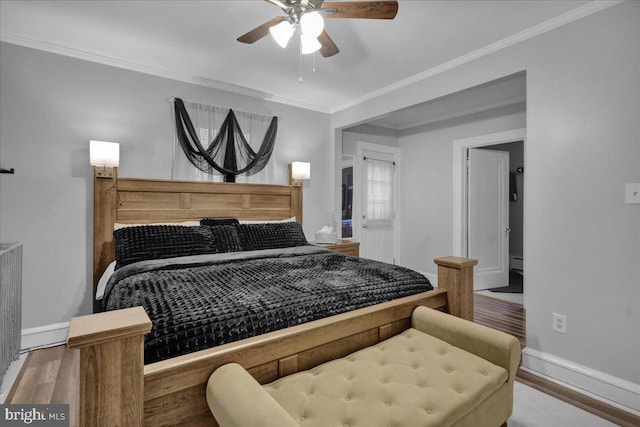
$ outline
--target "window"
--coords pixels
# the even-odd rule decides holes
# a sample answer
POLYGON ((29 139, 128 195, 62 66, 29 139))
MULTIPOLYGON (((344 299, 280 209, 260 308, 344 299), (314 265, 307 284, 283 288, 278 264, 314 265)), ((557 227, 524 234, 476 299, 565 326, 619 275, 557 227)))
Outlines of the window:
POLYGON ((393 190, 395 166, 394 162, 366 158, 367 187, 366 192, 366 216, 368 228, 388 228, 392 227, 394 218, 393 205, 394 197, 393 190))

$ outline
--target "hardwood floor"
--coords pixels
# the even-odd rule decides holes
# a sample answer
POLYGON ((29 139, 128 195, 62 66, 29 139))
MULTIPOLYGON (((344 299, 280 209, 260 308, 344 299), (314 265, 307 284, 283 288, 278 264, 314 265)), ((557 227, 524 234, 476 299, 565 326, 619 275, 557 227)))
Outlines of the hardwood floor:
POLYGON ((68 350, 65 345, 32 351, 29 353, 15 382, 6 399, 6 404, 48 404, 53 403, 70 404, 69 412, 70 426, 77 426, 77 410, 78 392, 79 350, 68 350))
POLYGON ((522 347, 526 347, 526 313, 523 305, 503 300, 489 296, 474 294, 474 322, 509 333, 519 339, 522 347))
MULTIPOLYGON (((78 350, 70 350, 63 346, 33 351, 29 354, 16 381, 9 394, 5 403, 70 403, 70 426, 77 426, 78 378, 78 369, 79 365, 78 350)), ((617 424, 621 426, 640 426, 640 418, 573 391, 569 390, 529 373, 519 370, 517 380, 522 383, 617 424)), ((522 305, 486 296, 475 296, 475 322, 510 333, 519 339, 523 347, 526 343, 525 322, 526 314, 522 305)))

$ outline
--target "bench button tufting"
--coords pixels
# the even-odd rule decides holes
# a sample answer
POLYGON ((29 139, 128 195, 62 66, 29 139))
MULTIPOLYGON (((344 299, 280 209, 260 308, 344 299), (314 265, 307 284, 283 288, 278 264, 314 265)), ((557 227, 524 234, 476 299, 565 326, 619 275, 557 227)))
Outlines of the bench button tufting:
POLYGON ((386 402, 386 406, 390 407, 392 404, 391 402, 386 402))
POLYGON ((426 411, 428 414, 432 414, 433 412, 431 408, 427 408, 426 411))

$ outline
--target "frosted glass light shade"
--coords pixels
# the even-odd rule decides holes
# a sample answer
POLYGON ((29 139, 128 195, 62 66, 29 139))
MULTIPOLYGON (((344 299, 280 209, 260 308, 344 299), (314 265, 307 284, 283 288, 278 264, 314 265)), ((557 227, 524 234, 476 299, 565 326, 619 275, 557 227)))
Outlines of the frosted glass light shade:
POLYGON ((316 38, 323 32, 324 28, 324 22, 322 17, 318 11, 312 12, 304 13, 300 19, 300 25, 302 29, 302 33, 307 36, 316 38))
POLYGON ((318 41, 316 37, 312 36, 307 36, 304 34, 302 34, 301 39, 301 53, 307 55, 305 54, 310 54, 319 50, 322 46, 320 42, 318 41))
POLYGON ((287 45, 294 32, 294 28, 292 24, 288 21, 284 21, 274 26, 270 27, 269 31, 274 39, 282 48, 286 48, 287 45))
POLYGON ((292 178, 296 180, 305 180, 310 179, 310 162, 292 162, 292 178))
POLYGON ((102 141, 90 140, 90 164, 93 166, 98 166, 119 167, 119 143, 102 141))

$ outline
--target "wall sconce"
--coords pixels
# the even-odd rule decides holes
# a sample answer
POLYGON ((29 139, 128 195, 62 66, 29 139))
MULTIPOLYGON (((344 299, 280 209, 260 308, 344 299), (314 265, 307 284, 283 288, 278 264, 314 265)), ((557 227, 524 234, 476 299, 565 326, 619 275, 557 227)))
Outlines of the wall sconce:
POLYGON ((113 178, 113 168, 119 167, 119 144, 120 143, 90 140, 90 164, 96 168, 96 177, 103 178, 113 178))
POLYGON ((310 162, 292 162, 289 166, 289 184, 295 186, 302 186, 302 181, 310 179, 310 162))

